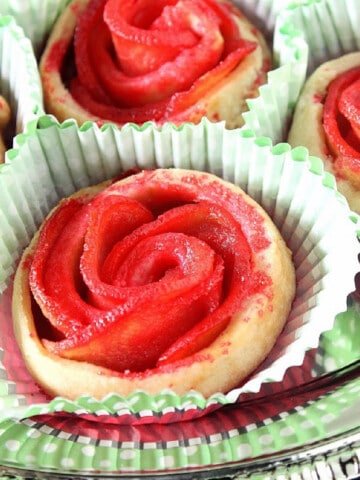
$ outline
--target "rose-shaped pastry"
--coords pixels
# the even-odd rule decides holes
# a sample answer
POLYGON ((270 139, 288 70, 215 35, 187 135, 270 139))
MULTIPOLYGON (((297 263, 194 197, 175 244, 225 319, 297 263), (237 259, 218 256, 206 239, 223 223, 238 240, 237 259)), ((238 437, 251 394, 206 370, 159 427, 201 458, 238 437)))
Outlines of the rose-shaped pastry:
POLYGON ((270 53, 261 34, 228 0, 73 0, 58 20, 48 41, 40 66, 46 109, 61 121, 73 117, 81 124, 89 119, 100 124, 111 122, 120 125, 129 122, 140 124, 150 120, 160 124, 169 121, 178 124, 186 121, 197 123, 205 116, 213 121, 225 120, 230 128, 243 125, 242 113, 247 107, 245 100, 258 95, 258 86, 265 82, 270 63, 270 53))
POLYGON ((351 208, 360 214, 360 70, 360 53, 350 53, 334 60, 329 61, 318 67, 307 81, 297 105, 288 139, 292 146, 302 145, 307 147, 311 153, 323 159, 326 169, 336 176, 339 191, 346 197, 351 208))
POLYGON ((13 314, 16 337, 28 368, 38 382, 47 392, 73 398, 86 392, 98 398, 110 392, 126 395, 138 388, 154 394, 168 387, 181 394, 195 388, 206 396, 218 391, 226 392, 247 377, 264 359, 272 348, 289 314, 295 290, 294 269, 290 253, 277 229, 262 208, 239 188, 211 174, 177 169, 158 169, 133 174, 119 180, 89 187, 62 201, 49 215, 25 252, 16 274, 13 301, 13 314))

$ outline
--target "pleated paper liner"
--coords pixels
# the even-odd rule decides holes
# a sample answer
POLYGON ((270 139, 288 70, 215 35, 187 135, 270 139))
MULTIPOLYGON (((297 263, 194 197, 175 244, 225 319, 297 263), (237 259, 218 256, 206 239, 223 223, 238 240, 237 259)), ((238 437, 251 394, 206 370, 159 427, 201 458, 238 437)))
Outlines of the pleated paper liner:
POLYGON ((26 36, 32 43, 36 57, 39 57, 47 37, 56 19, 60 13, 71 0, 48 0, 44 1, 40 0, 2 0, 0 7, 0 15, 7 15, 12 16, 18 25, 22 27, 26 36))
POLYGON ((334 325, 332 329, 322 334, 314 365, 315 374, 318 375, 338 370, 354 362, 360 358, 360 310, 358 301, 351 296, 348 297, 348 306, 347 310, 336 317, 334 325))
POLYGON ((239 7, 248 18, 262 30, 266 38, 267 38, 271 41, 275 26, 278 14, 285 8, 292 4, 294 0, 233 0, 233 3, 239 7))
POLYGON ((286 139, 286 134, 299 91, 298 87, 303 85, 304 75, 303 66, 306 62, 305 76, 310 74, 314 69, 324 62, 341 56, 347 53, 358 51, 360 47, 360 10, 357 0, 312 0, 278 1, 259 0, 254 3, 248 0, 248 10, 253 10, 255 16, 259 16, 261 12, 267 13, 269 19, 275 19, 273 34, 273 49, 275 61, 279 67, 270 72, 268 82, 262 89, 262 93, 257 99, 248 101, 250 111, 243 115, 247 126, 259 135, 269 136, 276 143, 286 139), (288 75, 280 75, 281 70, 289 70, 288 75), (299 61, 301 57, 304 61, 299 61))
POLYGON ((79 129, 73 120, 60 125, 51 117, 45 116, 40 119, 38 128, 18 139, 19 147, 9 152, 9 162, 0 169, 0 222, 2 226, 1 249, 0 289, 3 294, 0 315, 2 357, 0 387, 2 407, 0 417, 23 417, 61 411, 76 413, 124 423, 165 422, 196 418, 223 405, 241 401, 243 395, 259 394, 264 386, 279 385, 289 368, 302 366, 307 351, 318 347, 321 334, 333 327, 335 316, 347 309, 346 296, 353 290, 359 250, 357 217, 352 214, 345 200, 336 190, 333 177, 323 171, 322 162, 309 156, 304 148, 292 149, 286 143, 273 147, 268 138, 256 139, 251 131, 225 129, 223 124, 214 124, 205 120, 198 125, 184 124, 180 129, 167 125, 160 130, 150 123, 142 127, 130 124, 119 130, 109 125, 101 129, 90 122, 79 129), (62 398, 50 399, 42 393, 25 370, 12 333, 10 308, 12 279, 19 257, 49 210, 62 198, 82 187, 100 182, 132 167, 145 168, 168 167, 172 166, 212 172, 240 186, 266 209, 277 225, 292 251, 297 275, 297 295, 288 321, 272 352, 258 370, 242 385, 226 394, 215 394, 206 399, 194 390, 181 397, 170 391, 154 396, 139 391, 126 398, 110 394, 101 401, 84 396, 72 402, 62 398))
POLYGON ((359 28, 360 20, 360 10, 357 0, 303 0, 299 2, 294 2, 293 6, 281 11, 278 21, 284 25, 290 24, 294 28, 300 33, 309 47, 308 68, 308 74, 324 62, 354 51, 358 51, 360 47, 360 32, 359 28))
MULTIPOLYGON (((15 134, 24 131, 27 125, 38 118, 44 112, 43 108, 42 91, 37 64, 32 45, 30 41, 25 35, 23 30, 15 21, 11 16, 0 16, 0 94, 5 97, 10 107, 12 118, 9 130, 6 134, 9 138, 9 144, 12 144, 11 139, 15 134)), ((0 6, 0 14, 2 10, 0 6)))
MULTIPOLYGON (((268 38, 269 45, 273 53, 274 62, 267 81, 260 89, 258 98, 247 100, 248 111, 244 116, 245 130, 250 129, 259 137, 264 136, 270 137, 275 144, 286 139, 289 121, 293 112, 293 109, 304 81, 307 67, 308 47, 301 34, 297 29, 292 27, 288 19, 285 26, 280 22, 275 24, 275 17, 285 4, 286 0, 260 0, 256 2, 249 2, 249 0, 234 0, 234 4, 248 14, 256 12, 256 18, 253 19, 268 38), (274 34, 274 43, 271 39, 274 34)), ((44 3, 40 0, 31 0, 27 2, 20 0, 2 0, 0 7, 0 13, 11 14, 22 27, 33 44, 36 55, 40 58, 42 49, 56 19, 71 0, 50 0, 44 3)))
POLYGON ((248 111, 243 114, 244 122, 244 129, 250 129, 259 137, 263 136, 271 138, 274 144, 285 141, 296 103, 305 80, 308 67, 309 46, 304 37, 304 32, 297 26, 299 22, 297 18, 301 13, 293 13, 294 0, 232 0, 261 30, 271 46, 273 57, 273 68, 269 71, 267 82, 259 88, 259 94, 256 98, 247 100, 248 111))

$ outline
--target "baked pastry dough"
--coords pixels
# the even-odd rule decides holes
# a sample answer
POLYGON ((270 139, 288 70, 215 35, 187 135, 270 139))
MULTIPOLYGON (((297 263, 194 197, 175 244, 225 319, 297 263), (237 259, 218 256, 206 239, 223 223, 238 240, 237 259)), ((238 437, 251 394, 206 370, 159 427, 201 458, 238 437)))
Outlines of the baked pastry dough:
POLYGON ((10 108, 8 103, 4 97, 0 95, 0 163, 4 163, 5 153, 7 149, 5 135, 5 131, 10 121, 11 117, 11 113, 10 108))
POLYGON ((308 148, 310 154, 320 157, 324 161, 325 169, 335 175, 339 191, 346 197, 351 209, 360 214, 360 128, 359 115, 360 103, 359 99, 360 81, 360 52, 348 54, 323 64, 314 71, 307 81, 297 104, 288 138, 289 143, 293 146, 303 145, 308 148))
POLYGON ((100 399, 111 391, 125 396, 138 389, 154 394, 169 388, 181 395, 194 388, 206 397, 217 391, 226 392, 236 386, 260 365, 273 347, 288 317, 295 291, 295 274, 290 252, 276 227, 262 208, 238 187, 208 173, 176 169, 157 169, 137 173, 118 180, 83 189, 60 203, 49 215, 25 252, 16 273, 13 297, 13 315, 15 335, 27 367, 40 386, 50 394, 73 398, 86 393, 100 399))
POLYGON ((111 0, 73 0, 65 10, 57 22, 49 38, 40 66, 46 110, 62 121, 73 117, 81 124, 89 120, 102 124, 110 122, 120 125, 129 122, 140 124, 150 120, 160 124, 168 121, 177 124, 188 122, 198 123, 204 115, 212 121, 225 120, 227 127, 232 128, 243 125, 242 113, 248 109, 245 100, 258 95, 258 87, 266 81, 267 72, 270 67, 270 52, 261 33, 228 0, 188 0, 180 1, 168 0, 154 3, 150 0, 135 2, 111 0))

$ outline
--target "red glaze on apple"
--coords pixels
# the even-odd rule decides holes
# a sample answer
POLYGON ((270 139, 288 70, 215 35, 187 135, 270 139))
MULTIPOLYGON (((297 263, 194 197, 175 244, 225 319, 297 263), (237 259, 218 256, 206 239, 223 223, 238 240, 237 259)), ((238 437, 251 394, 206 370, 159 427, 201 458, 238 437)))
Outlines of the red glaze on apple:
MULTIPOLYGON (((158 169, 134 174, 100 186, 86 189, 60 202, 47 218, 24 256, 15 281, 14 304, 15 329, 24 353, 28 349, 23 343, 32 342, 32 355, 25 355, 28 361, 35 352, 53 363, 58 359, 77 368, 82 364, 84 373, 91 364, 92 373, 127 382, 126 393, 132 382, 136 388, 171 388, 178 390, 198 385, 197 376, 206 379, 206 368, 210 377, 219 376, 219 358, 231 362, 231 368, 242 372, 235 382, 244 377, 243 367, 255 354, 257 363, 267 355, 286 320, 294 293, 294 271, 289 252, 275 227, 262 209, 239 188, 207 173, 175 169, 158 169), (258 337, 259 346, 247 345, 252 354, 246 354, 241 366, 236 366, 241 342, 247 343, 247 330, 258 337), (282 276, 274 278, 281 272, 289 281, 284 284, 282 276), (190 372, 195 366, 197 372, 193 379, 190 372)), ((226 385, 215 389, 227 389, 230 381, 224 373, 226 385)), ((223 383, 223 378, 215 378, 217 385, 223 383)))

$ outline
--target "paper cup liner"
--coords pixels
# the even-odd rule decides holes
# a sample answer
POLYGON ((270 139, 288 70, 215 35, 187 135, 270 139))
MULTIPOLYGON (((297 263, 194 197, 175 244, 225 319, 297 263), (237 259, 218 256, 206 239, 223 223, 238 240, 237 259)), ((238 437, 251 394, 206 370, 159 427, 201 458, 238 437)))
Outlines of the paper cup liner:
POLYGON ((29 38, 32 43, 36 56, 39 56, 49 33, 55 21, 60 13, 71 0, 46 0, 45 2, 40 0, 2 0, 0 7, 0 15, 9 15, 13 17, 18 25, 24 30, 25 35, 29 38))
MULTIPOLYGON (((291 149, 286 143, 273 147, 268 139, 256 139, 251 131, 225 129, 223 124, 203 121, 198 125, 185 124, 180 128, 167 125, 160 129, 149 123, 140 128, 130 124, 119 130, 109 125, 100 129, 91 122, 79 128, 73 120, 59 125, 51 116, 42 116, 37 129, 21 138, 19 147, 9 152, 9 162, 0 169, 0 221, 2 225, 0 287, 2 295, 0 318, 2 360, 0 374, 1 409, 0 418, 20 418, 61 411, 108 421, 126 423, 167 422, 196 418, 221 406, 239 402, 246 396, 266 393, 285 379, 287 372, 303 365, 307 352, 317 348, 321 334, 333 327, 336 315, 347 310, 346 296, 353 290, 359 250, 357 217, 352 214, 345 200, 336 190, 333 177, 324 171, 320 160, 309 156, 304 148, 291 149), (49 210, 62 198, 81 188, 115 176, 120 172, 133 167, 146 169, 174 167, 208 171, 238 185, 263 206, 276 224, 293 253, 297 279, 297 293, 290 316, 275 346, 265 361, 242 386, 224 394, 215 394, 205 400, 199 392, 191 391, 180 397, 169 390, 154 396, 138 391, 126 398, 111 393, 101 401, 85 396, 71 402, 63 398, 49 399, 38 387, 26 371, 13 336, 10 305, 12 280, 19 257, 49 210)), ((309 370, 300 377, 312 377, 309 370)))
POLYGON ((360 17, 360 10, 357 0, 304 0, 284 10, 280 14, 282 23, 290 22, 297 30, 301 32, 304 39, 309 47, 308 70, 309 75, 313 70, 326 61, 360 49, 360 33, 359 29, 360 17))
POLYGON ((286 139, 289 126, 295 106, 306 77, 308 54, 308 46, 304 40, 301 31, 295 28, 289 19, 284 20, 280 13, 276 22, 274 33, 273 50, 274 67, 268 74, 267 83, 259 87, 259 94, 255 99, 247 99, 248 111, 243 114, 244 122, 244 129, 251 129, 258 137, 266 136, 272 139, 273 143, 279 143, 286 139))
POLYGON ((359 304, 349 296, 347 310, 336 317, 334 325, 332 329, 322 334, 316 356, 314 367, 315 374, 319 375, 340 369, 358 360, 360 356, 360 311, 359 304))
POLYGON ((275 26, 277 17, 281 10, 289 5, 293 0, 233 0, 233 3, 238 6, 249 19, 261 29, 267 39, 268 38, 271 42, 275 26))
MULTIPOLYGON (((36 60, 31 42, 25 35, 23 30, 15 21, 11 16, 0 16, 0 92, 8 102, 12 113, 12 136, 27 129, 28 124, 35 120, 42 114, 44 114, 42 96, 42 88, 36 60)), ((0 6, 0 12, 3 10, 0 6)))
POLYGON ((244 129, 251 129, 258 137, 265 136, 270 137, 273 143, 278 143, 286 140, 289 126, 297 100, 305 80, 308 63, 308 45, 304 39, 303 32, 293 23, 289 14, 282 14, 293 2, 289 0, 233 0, 234 4, 240 8, 244 13, 263 33, 271 48, 273 56, 273 68, 269 71, 267 82, 259 88, 259 94, 256 98, 247 100, 248 111, 243 114, 244 122, 244 129))

